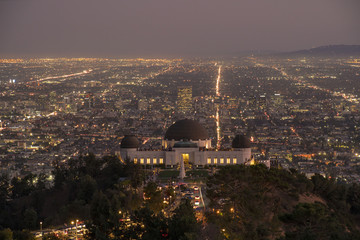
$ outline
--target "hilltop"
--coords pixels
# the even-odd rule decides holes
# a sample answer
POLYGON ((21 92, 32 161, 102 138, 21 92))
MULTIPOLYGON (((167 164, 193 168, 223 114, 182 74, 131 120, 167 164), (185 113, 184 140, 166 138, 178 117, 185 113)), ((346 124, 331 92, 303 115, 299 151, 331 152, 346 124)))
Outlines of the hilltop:
POLYGON ((248 167, 239 165, 221 168, 214 176, 209 178, 207 185, 207 195, 210 200, 210 206, 211 210, 208 214, 208 221, 212 228, 216 227, 226 239, 349 239, 359 239, 360 189, 358 185, 352 185, 340 184, 316 174, 310 179, 294 170, 268 169, 262 165, 248 167))
POLYGON ((322 46, 309 49, 295 51, 283 53, 279 54, 279 55, 283 56, 298 57, 306 56, 311 57, 343 57, 360 56, 360 45, 329 45, 325 46, 322 46))

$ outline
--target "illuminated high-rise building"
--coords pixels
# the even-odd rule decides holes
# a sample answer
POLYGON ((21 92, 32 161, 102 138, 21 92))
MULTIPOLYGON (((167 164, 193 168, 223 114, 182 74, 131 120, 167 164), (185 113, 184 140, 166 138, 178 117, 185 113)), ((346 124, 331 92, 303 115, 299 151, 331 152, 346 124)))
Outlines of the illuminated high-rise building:
POLYGON ((193 107, 192 104, 192 87, 190 86, 180 86, 182 87, 178 87, 177 108, 178 107, 179 112, 184 113, 189 113, 191 112, 193 107))
POLYGON ((275 94, 271 96, 271 101, 274 107, 284 107, 282 106, 284 102, 284 98, 281 94, 277 93, 275 93, 275 94))
POLYGON ((259 109, 263 110, 263 108, 264 110, 267 104, 267 101, 266 94, 263 94, 259 96, 258 101, 258 105, 259 109))

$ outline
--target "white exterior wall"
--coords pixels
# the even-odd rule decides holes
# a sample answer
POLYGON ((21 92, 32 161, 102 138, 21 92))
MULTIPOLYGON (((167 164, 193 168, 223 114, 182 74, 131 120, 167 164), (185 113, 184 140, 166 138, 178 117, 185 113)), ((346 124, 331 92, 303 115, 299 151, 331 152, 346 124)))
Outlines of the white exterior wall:
POLYGON ((166 166, 170 165, 172 166, 177 164, 175 156, 175 152, 173 151, 165 151, 166 158, 165 163, 166 166))
POLYGON ((141 164, 148 165, 165 164, 166 162, 166 155, 164 151, 138 151, 134 152, 128 153, 131 160, 141 164), (161 160, 162 158, 162 162, 161 164, 161 160))
POLYGON ((131 156, 132 154, 137 152, 137 149, 135 148, 120 148, 120 156, 123 161, 127 160, 125 159, 128 158, 132 159, 131 156))
POLYGON ((179 164, 183 159, 181 154, 189 154, 189 162, 193 163, 195 166, 200 165, 204 166, 207 165, 218 165, 239 164, 243 164, 249 162, 251 158, 251 148, 237 149, 232 150, 234 151, 201 151, 197 148, 175 148, 171 151, 138 151, 135 149, 121 149, 121 158, 124 159, 127 157, 134 161, 134 159, 141 164, 147 165, 160 164, 160 159, 163 159, 163 163, 167 166, 173 166, 179 164))
POLYGON ((257 160, 257 162, 263 164, 269 168, 270 168, 271 164, 270 159, 266 160, 257 160))
MULTIPOLYGON (((211 148, 211 140, 209 139, 207 140, 200 140, 194 141, 196 140, 191 140, 191 142, 196 143, 198 146, 199 147, 211 148)), ((179 142, 180 141, 170 140, 162 140, 162 145, 164 148, 173 147, 175 143, 179 142)))
POLYGON ((204 155, 203 165, 219 165, 238 164, 243 164, 251 159, 251 148, 246 148, 248 149, 242 149, 238 151, 206 151, 204 155))

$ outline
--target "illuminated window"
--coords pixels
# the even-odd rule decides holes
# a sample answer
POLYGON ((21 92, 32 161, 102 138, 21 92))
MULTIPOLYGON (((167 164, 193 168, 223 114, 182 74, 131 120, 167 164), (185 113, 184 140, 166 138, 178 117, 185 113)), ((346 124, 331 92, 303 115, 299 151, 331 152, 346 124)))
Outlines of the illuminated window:
POLYGON ((224 164, 224 158, 220 158, 220 164, 224 164))
POLYGON ((133 160, 136 165, 137 162, 137 158, 133 158, 135 159, 133 160))
POLYGON ((233 164, 237 164, 237 158, 233 158, 233 164))
POLYGON ((207 158, 207 164, 211 164, 211 158, 207 158))
POLYGON ((160 158, 159 160, 159 164, 163 164, 163 158, 160 158))
POLYGON ((153 158, 153 164, 157 164, 157 158, 153 158))
POLYGON ((229 164, 230 164, 230 158, 227 158, 226 163, 229 164))
POLYGON ((214 158, 214 164, 217 164, 217 158, 214 158))
POLYGON ((144 158, 140 158, 140 164, 144 164, 144 158))
POLYGON ((151 159, 149 158, 147 158, 147 164, 150 164, 151 162, 150 163, 151 159))

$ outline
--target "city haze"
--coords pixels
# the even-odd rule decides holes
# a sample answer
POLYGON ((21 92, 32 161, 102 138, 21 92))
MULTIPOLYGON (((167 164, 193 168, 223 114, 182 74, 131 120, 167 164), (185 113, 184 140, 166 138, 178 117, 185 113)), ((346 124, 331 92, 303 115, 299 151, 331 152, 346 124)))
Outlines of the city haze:
POLYGON ((358 28, 360 3, 355 0, 311 0, 295 1, 279 0, 235 1, 197 0, 199 1, 182 0, 172 1, 164 0, 142 1, 106 1, 85 0, 71 1, 67 0, 57 1, 33 0, 2 0, 0 4, 0 55, 4 57, 21 57, 36 56, 40 57, 79 56, 114 57, 133 57, 184 56, 236 54, 245 51, 258 50, 289 51, 331 44, 360 44, 360 32, 358 28))

